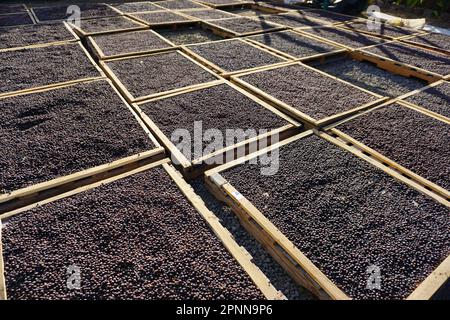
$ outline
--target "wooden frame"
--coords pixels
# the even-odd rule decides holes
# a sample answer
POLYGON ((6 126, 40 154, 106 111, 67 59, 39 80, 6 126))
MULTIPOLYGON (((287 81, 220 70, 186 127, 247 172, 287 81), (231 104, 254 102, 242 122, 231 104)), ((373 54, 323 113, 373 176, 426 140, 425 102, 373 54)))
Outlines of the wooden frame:
POLYGON ((133 19, 129 18, 130 17, 123 15, 118 16, 108 17, 103 18, 85 19, 81 21, 99 20, 101 19, 122 18, 128 20, 136 25, 137 26, 123 29, 114 29, 102 31, 92 32, 88 32, 84 31, 82 27, 78 28, 78 27, 70 23, 69 23, 75 31, 76 32, 77 32, 79 36, 84 38, 90 36, 118 33, 123 32, 132 31, 136 31, 150 29, 147 25, 133 19))
MULTIPOLYGON (((35 12, 34 13, 34 9, 49 8, 57 6, 61 6, 64 4, 54 4, 56 5, 52 5, 44 6, 46 5, 40 6, 30 6, 29 11, 32 16, 34 20, 37 24, 42 24, 53 23, 57 22, 66 21, 66 19, 46 20, 40 21, 35 12)), ((119 12, 117 15, 94 16, 91 16, 86 18, 80 17, 80 20, 89 19, 109 18, 112 17, 120 16, 119 12)), ((81 11, 81 16, 83 16, 82 12, 81 11)), ((105 4, 105 6, 109 7, 109 6, 105 4)))
MULTIPOLYGON (((333 25, 331 26, 310 27, 306 28, 297 28, 293 29, 293 31, 303 35, 307 35, 311 37, 321 41, 341 48, 352 51, 355 50, 359 50, 367 48, 374 46, 374 45, 370 45, 356 48, 331 40, 328 39, 324 37, 318 36, 314 34, 306 32, 306 30, 317 29, 334 29, 338 31, 351 32, 351 30, 339 27, 340 26, 333 25)), ((361 33, 360 34, 364 36, 365 36, 369 39, 372 39, 386 41, 372 35, 361 33)), ((380 43, 383 44, 387 42, 385 42, 380 43)), ((379 45, 380 44, 375 44, 375 45, 379 45)))
POLYGON ((352 152, 358 155, 365 155, 369 154, 372 162, 382 163, 382 167, 389 167, 393 172, 398 173, 405 179, 406 179, 424 187, 417 190, 428 195, 444 205, 450 207, 450 191, 449 191, 426 179, 399 164, 364 144, 353 138, 349 135, 336 128, 339 125, 352 120, 367 113, 386 107, 393 104, 397 104, 423 114, 440 121, 450 124, 450 121, 444 121, 438 117, 436 117, 427 112, 405 103, 399 99, 393 99, 364 112, 332 124, 324 128, 335 141, 343 141, 352 152))
POLYGON ((63 82, 49 84, 30 88, 13 91, 10 92, 0 93, 0 99, 3 98, 35 92, 47 89, 56 88, 66 85, 74 84, 87 81, 102 79, 107 78, 103 71, 96 63, 88 52, 80 42, 76 40, 76 42, 49 44, 36 45, 31 47, 24 48, 27 50, 31 50, 37 48, 41 48, 53 46, 60 46, 72 44, 78 44, 81 49, 85 54, 85 55, 88 60, 100 74, 98 76, 78 79, 71 80, 63 82))
POLYGON ((424 36, 432 34, 428 32, 424 32, 420 34, 412 35, 412 36, 400 39, 400 42, 417 47, 418 47, 441 53, 448 55, 450 55, 450 50, 443 49, 430 45, 424 44, 419 42, 415 42, 414 39, 418 36, 424 36))
POLYGON ((402 104, 408 105, 425 113, 439 120, 446 122, 450 124, 450 118, 435 112, 423 106, 421 106, 405 100, 404 99, 425 91, 429 89, 440 85, 447 82, 445 80, 441 80, 436 82, 435 82, 425 87, 411 91, 410 92, 396 98, 396 100, 402 102, 402 104))
POLYGON ((350 83, 304 64, 300 62, 291 62, 293 63, 288 63, 283 66, 268 67, 255 72, 262 72, 287 66, 300 65, 313 71, 359 90, 378 98, 378 99, 360 106, 356 106, 349 110, 330 116, 320 119, 316 119, 288 104, 276 98, 253 85, 239 78, 254 72, 243 73, 231 77, 232 82, 249 91, 264 101, 297 120, 306 122, 312 127, 322 127, 356 113, 363 111, 386 101, 388 98, 359 87, 350 83))
POLYGON ((8 28, 14 27, 29 26, 37 24, 37 21, 31 11, 27 10, 26 10, 22 12, 3 14, 1 15, 0 16, 7 16, 22 15, 27 14, 32 22, 31 24, 12 25, 8 26, 0 26, 0 31, 2 31, 8 28))
POLYGON ((257 147, 262 140, 266 139, 266 145, 270 145, 274 136, 279 134, 279 140, 283 140, 299 132, 302 128, 302 124, 283 114, 276 109, 251 95, 247 92, 229 82, 224 81, 206 86, 202 88, 194 88, 186 92, 178 93, 160 98, 153 99, 133 105, 136 111, 161 143, 167 150, 179 169, 185 178, 190 180, 201 175, 204 171, 217 166, 226 161, 230 155, 234 158, 246 155, 250 152, 254 151, 252 147, 257 147), (158 126, 140 107, 142 104, 165 99, 169 97, 203 89, 218 86, 219 85, 226 85, 234 89, 246 97, 249 98, 262 107, 282 118, 288 123, 281 127, 248 139, 232 145, 228 146, 209 154, 191 161, 185 157, 182 153, 163 132, 158 126))
POLYGON ((252 35, 256 35, 258 34, 271 32, 284 30, 287 29, 286 27, 278 24, 273 23, 269 23, 275 26, 272 28, 264 29, 242 33, 237 32, 215 24, 217 21, 221 21, 235 19, 249 19, 258 22, 258 21, 251 17, 238 16, 238 17, 229 18, 203 21, 203 23, 210 27, 215 28, 220 30, 225 38, 243 37, 252 35))
MULTIPOLYGON (((208 84, 218 83, 222 81, 219 76, 214 73, 210 70, 197 62, 186 54, 179 50, 173 50, 170 52, 177 52, 190 61, 193 62, 204 70, 213 75, 217 80, 210 81, 205 83, 196 84, 180 88, 173 89, 159 92, 143 96, 138 97, 134 97, 114 73, 112 69, 106 64, 109 62, 132 58, 126 57, 114 59, 110 59, 107 61, 99 61, 100 66, 111 80, 114 82, 127 101, 130 103, 138 102, 158 97, 162 97, 173 93, 184 92, 190 89, 200 88, 210 85, 208 84)), ((131 57, 133 58, 144 57, 154 55, 167 53, 165 52, 159 52, 157 53, 145 54, 137 56, 131 57)))
MULTIPOLYGON (((189 202, 204 220, 217 238, 221 241, 225 248, 244 270, 256 286, 268 300, 281 300, 285 299, 284 295, 275 289, 263 272, 253 263, 251 255, 242 247, 238 245, 228 230, 222 226, 219 220, 205 205, 202 200, 198 197, 190 186, 184 181, 179 173, 173 168, 168 159, 163 159, 156 162, 135 169, 107 179, 90 184, 53 197, 7 213, 0 216, 1 219, 24 213, 34 208, 90 190, 100 186, 106 184, 158 167, 162 167, 189 202)), ((0 277, 4 274, 0 273, 0 277)))
MULTIPOLYGON (((71 184, 75 184, 81 180, 96 176, 101 176, 106 173, 119 169, 128 165, 133 165, 138 162, 150 161, 151 162, 156 161, 164 157, 165 151, 148 129, 135 111, 125 100, 120 94, 109 79, 98 79, 91 81, 107 81, 117 96, 128 109, 149 138, 155 146, 154 149, 146 151, 111 162, 87 169, 71 174, 53 179, 26 187, 4 194, 0 194, 0 213, 11 208, 16 207, 22 203, 32 202, 34 198, 39 198, 40 194, 52 189, 62 188, 63 189, 71 184)), ((68 87, 77 83, 66 84, 53 88, 46 88, 32 93, 43 92, 68 87)))
POLYGON ((287 62, 291 62, 290 59, 286 58, 268 50, 264 48, 258 46, 241 38, 233 38, 231 39, 218 40, 213 42, 207 42, 199 43, 188 45, 182 45, 181 48, 182 51, 203 65, 211 69, 223 77, 229 79, 233 75, 239 74, 241 73, 254 71, 266 68, 268 66, 284 66, 287 62), (225 70, 217 65, 191 50, 190 47, 194 47, 199 45, 210 44, 214 44, 220 42, 227 42, 230 41, 239 41, 245 44, 249 45, 273 56, 279 58, 284 61, 267 65, 250 68, 234 71, 229 71, 225 70))
POLYGON ((17 13, 22 13, 26 11, 28 11, 28 9, 26 5, 22 3, 8 3, 4 4, 0 4, 0 8, 2 6, 20 6, 24 9, 22 11, 12 12, 10 12, 0 13, 0 17, 2 15, 7 15, 17 13))
MULTIPOLYGON (((291 55, 269 46, 265 44, 252 39, 243 38, 245 41, 250 42, 255 45, 262 48, 275 53, 288 59, 294 61, 298 61, 302 62, 306 61, 319 59, 337 54, 346 52, 347 50, 336 46, 336 50, 331 51, 322 53, 318 53, 314 55, 300 58, 291 55)), ((322 43, 330 44, 321 40, 302 34, 301 35, 302 37, 322 43)), ((283 31, 278 32, 291 32, 299 34, 293 30, 287 30, 283 31)))
MULTIPOLYGON (((352 24, 356 22, 362 22, 360 21, 352 21, 350 22, 339 25, 340 28, 356 32, 358 33, 370 35, 376 37, 383 39, 390 40, 399 40, 408 38, 412 36, 415 36, 425 34, 425 32, 420 30, 417 30, 417 32, 408 35, 408 34, 400 36, 391 36, 378 33, 370 30, 356 29, 352 29, 352 28, 348 26, 348 24, 352 24)), ((404 27, 399 27, 387 24, 386 25, 389 27, 396 27, 402 29, 409 29, 404 27)), ((385 24, 386 23, 379 23, 381 24, 385 24)), ((410 29, 413 30, 415 29, 410 29)))
MULTIPOLYGON (((137 13, 151 12, 153 11, 143 10, 145 11, 127 12, 123 11, 115 7, 114 4, 110 4, 106 3, 106 5, 121 15, 125 15, 137 13)), ((148 2, 152 3, 155 7, 159 9, 160 10, 152 10, 155 11, 164 11, 165 9, 161 7, 156 4, 156 1, 150 1, 140 0, 132 1, 133 2, 148 2)), ((121 3, 120 2, 117 4, 127 4, 127 2, 121 3)))
POLYGON ((256 11, 259 11, 268 15, 273 14, 286 13, 287 11, 277 8, 264 5, 264 3, 258 3, 254 2, 252 3, 244 3, 240 5, 233 5, 230 7, 222 7, 221 10, 223 10, 231 14, 233 14, 239 17, 253 17, 253 15, 242 15, 238 13, 234 13, 226 10, 240 9, 244 9, 256 11))
MULTIPOLYGON (((238 217, 241 223, 255 239, 262 243, 265 248, 298 284, 304 287, 320 299, 351 299, 341 290, 310 261, 272 222, 224 178, 220 173, 233 167, 237 166, 268 152, 300 139, 310 136, 314 134, 325 140, 380 169, 388 175, 414 189, 431 197, 440 203, 450 207, 450 203, 417 182, 412 180, 376 159, 368 152, 363 152, 354 148, 345 142, 326 133, 315 129, 307 131, 247 156, 205 172, 205 179, 208 189, 220 200, 229 205, 238 217)), ((450 257, 446 258, 406 299, 429 299, 450 276, 450 257)))
MULTIPOLYGON (((450 75, 441 75, 406 63, 394 60, 390 58, 366 51, 364 50, 374 47, 393 43, 403 45, 409 45, 400 41, 391 41, 358 49, 355 49, 355 54, 362 56, 368 61, 373 60, 377 60, 381 63, 385 61, 389 61, 396 66, 401 66, 405 69, 409 69, 417 74, 419 73, 423 74, 424 77, 428 78, 430 83, 436 81, 450 77, 450 75)), ((422 48, 424 52, 429 51, 436 54, 436 52, 423 48, 422 48)))
POLYGON ((190 0, 188 1, 202 7, 181 8, 166 8, 159 4, 159 2, 168 1, 177 1, 175 0, 159 0, 155 2, 152 3, 154 4, 162 9, 172 11, 177 13, 180 12, 194 10, 201 10, 210 9, 212 8, 204 4, 199 1, 194 1, 190 0))
MULTIPOLYGON (((311 19, 314 18, 315 20, 319 20, 325 22, 325 23, 329 23, 333 26, 343 25, 341 24, 356 21, 368 20, 363 18, 355 16, 340 13, 336 12, 329 12, 335 15, 351 18, 350 20, 344 21, 338 21, 334 22, 323 20, 322 18, 318 17, 310 17, 311 19)), ((328 11, 318 8, 302 8, 298 10, 296 10, 306 15, 308 11, 313 10, 318 10, 326 12, 328 11)))
MULTIPOLYGON (((192 16, 188 14, 193 12, 208 11, 216 11, 219 9, 215 9, 210 7, 205 7, 207 8, 199 9, 193 9, 180 11, 176 11, 176 13, 187 17, 187 18, 194 19, 199 19, 200 21, 201 22, 213 20, 219 20, 224 18, 216 18, 210 19, 204 18, 200 18, 193 16, 192 16)), ((219 11, 223 11, 225 14, 230 16, 230 18, 240 17, 241 16, 225 11, 221 10, 219 11)))
MULTIPOLYGON (((62 23, 64 26, 69 32, 73 37, 73 39, 68 40, 56 41, 44 43, 40 43, 24 46, 19 47, 15 47, 0 49, 0 53, 2 52, 19 50, 33 48, 46 46, 57 45, 62 45, 64 44, 76 42, 80 40, 80 39, 76 33, 70 27, 67 22, 63 21, 65 22, 62 23)), ((42 24, 38 25, 34 24, 35 25, 24 25, 27 26, 37 26, 44 25, 46 24, 42 24)))
POLYGON ((181 14, 181 12, 177 12, 165 9, 159 11, 139 12, 127 14, 124 15, 131 19, 143 24, 151 28, 157 28, 172 27, 177 28, 175 27, 202 21, 199 19, 195 19, 191 17, 181 14), (191 20, 185 20, 173 21, 154 23, 148 22, 140 18, 135 16, 135 14, 141 14, 162 13, 160 12, 165 12, 175 14, 179 16, 191 20))
POLYGON ((128 57, 145 54, 156 53, 177 50, 181 48, 163 37, 152 29, 144 29, 142 30, 130 31, 133 32, 150 32, 152 33, 163 41, 167 43, 168 47, 157 49, 150 49, 137 52, 130 52, 112 55, 109 56, 105 54, 95 40, 95 36, 88 36, 87 41, 88 47, 90 47, 96 57, 100 60, 110 60, 119 58, 128 57))

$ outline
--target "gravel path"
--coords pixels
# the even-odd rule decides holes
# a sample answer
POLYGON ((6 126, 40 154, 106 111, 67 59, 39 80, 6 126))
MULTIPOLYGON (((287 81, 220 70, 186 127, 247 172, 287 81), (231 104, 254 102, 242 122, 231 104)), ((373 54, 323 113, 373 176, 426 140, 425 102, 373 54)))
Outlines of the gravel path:
POLYGON ((156 148, 135 118, 106 81, 98 81, 90 83, 79 84, 65 88, 8 98, 0 100, 0 143, 2 147, 2 157, 0 157, 0 193, 4 193, 107 163, 151 149, 156 148))
POLYGON ((316 40, 311 39, 297 33, 290 31, 285 31, 281 32, 269 33, 249 37, 247 38, 266 45, 297 58, 303 58, 314 55, 341 49, 341 48, 316 40))
POLYGON ((349 85, 309 69, 299 64, 283 67, 270 70, 258 72, 241 77, 241 79, 287 104, 317 120, 325 118, 342 112, 347 111, 378 99, 378 98, 368 93, 359 90, 349 85))
POLYGON ((409 78, 394 74, 366 62, 361 62, 348 58, 335 61, 331 61, 322 65, 314 66, 318 69, 370 91, 384 96, 395 97, 423 87, 427 85, 427 83, 416 78, 409 78))
POLYGON ((63 41, 74 40, 75 38, 73 34, 61 23, 54 23, 56 24, 42 25, 35 25, 11 27, 0 33, 0 49, 22 47, 39 44, 63 41))
POLYGON ((403 100, 410 102, 450 118, 450 82, 445 82, 438 85, 404 99, 403 100))
POLYGON ((450 57, 445 55, 436 53, 412 46, 398 43, 389 43, 363 50, 372 53, 397 61, 418 67, 428 71, 436 73, 444 76, 450 74, 450 57))
POLYGON ((0 53, 0 85, 0 93, 12 92, 20 90, 59 83, 67 81, 100 76, 99 72, 90 61, 78 43, 69 44, 45 47, 24 49, 0 53))
POLYGON ((173 47, 168 43, 156 35, 154 31, 146 30, 141 31, 127 32, 95 36, 93 38, 95 42, 106 56, 110 56, 135 52, 141 52, 166 48, 173 47))
POLYGON ((308 257, 329 278, 354 299, 403 299, 450 254, 450 240, 449 236, 450 220, 447 208, 401 183, 355 156, 315 136, 310 136, 281 148, 279 170, 274 176, 261 175, 259 165, 245 164, 225 171, 222 175, 248 199, 308 257), (370 276, 367 269, 371 266, 380 267, 381 289, 370 289, 366 287, 370 276))
POLYGON ((337 128, 408 169, 450 191, 450 137, 449 124, 397 104, 394 104, 363 115, 339 126, 337 128))
POLYGON ((162 92, 217 80, 215 76, 208 72, 198 65, 177 52, 169 52, 147 56, 107 62, 107 64, 132 95, 136 98, 162 92))
POLYGON ((124 299, 215 299, 264 299, 263 295, 254 285, 249 277, 226 250, 201 217, 162 168, 156 168, 38 208, 9 219, 3 230, 3 238, 7 288, 10 299, 81 299, 85 300, 124 299), (80 267, 80 289, 67 289, 68 275, 67 268, 72 265, 80 267))
MULTIPOLYGON (((216 86, 147 103, 140 106, 144 113, 152 119, 163 133, 170 139, 175 130, 186 129, 190 134, 190 138, 194 139, 194 122, 200 120, 203 132, 209 129, 218 130, 222 133, 224 141, 202 141, 202 150, 208 147, 209 152, 204 151, 205 155, 217 150, 210 150, 219 143, 218 150, 226 146, 233 145, 250 137, 242 132, 242 136, 236 138, 232 137, 225 139, 228 130, 242 129, 244 131, 252 128, 259 135, 261 130, 272 130, 288 124, 288 122, 226 84, 216 86)), ((201 155, 195 153, 195 141, 191 141, 190 148, 182 151, 189 160, 198 159, 201 155)), ((179 141, 173 141, 175 145, 179 141)))
POLYGON ((238 71, 258 67, 266 66, 277 63, 285 62, 286 60, 237 39, 223 41, 189 46, 188 48, 195 53, 219 67, 227 72, 238 71))

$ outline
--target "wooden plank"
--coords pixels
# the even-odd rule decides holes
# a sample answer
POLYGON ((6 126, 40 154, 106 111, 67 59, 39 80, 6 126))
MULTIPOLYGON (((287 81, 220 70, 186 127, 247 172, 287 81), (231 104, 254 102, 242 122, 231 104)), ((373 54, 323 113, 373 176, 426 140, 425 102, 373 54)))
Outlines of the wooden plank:
MULTIPOLYGON (((378 98, 377 100, 365 104, 361 106, 356 106, 349 110, 321 119, 316 119, 288 104, 270 95, 253 85, 239 78, 251 73, 241 73, 236 76, 231 76, 231 81, 236 84, 249 91, 264 101, 277 108, 288 115, 299 121, 305 122, 312 127, 323 127, 354 114, 365 110, 385 102, 388 98, 359 87, 353 84, 321 71, 313 68, 300 62, 294 62, 290 63, 286 63, 284 66, 299 64, 318 73, 350 86, 358 90, 365 92, 378 98)), ((261 69, 255 72, 262 72, 280 67, 278 66, 271 66, 261 69)))
POLYGON ((432 298, 432 297, 448 280, 450 276, 450 255, 425 279, 425 280, 421 282, 417 288, 407 297, 407 300, 427 300, 432 298))
MULTIPOLYGON (((113 82, 129 103, 134 103, 159 97, 167 96, 171 94, 178 93, 182 93, 194 89, 202 88, 211 84, 217 84, 223 81, 219 76, 181 51, 179 50, 173 50, 175 51, 183 56, 217 78, 217 80, 210 81, 205 83, 196 84, 180 88, 173 89, 139 97, 134 97, 120 80, 115 74, 111 68, 107 64, 107 62, 116 61, 124 59, 128 59, 130 57, 123 57, 114 59, 110 59, 107 61, 99 61, 99 64, 106 74, 113 82)), ((142 54, 132 58, 149 56, 159 54, 165 54, 163 53, 152 53, 148 54, 142 54)))
MULTIPOLYGON (((425 32, 417 29, 415 33, 402 35, 403 36, 391 36, 384 34, 377 33, 376 31, 372 31, 367 29, 355 29, 351 28, 351 24, 352 25, 354 21, 353 21, 349 23, 344 23, 338 26, 341 29, 353 31, 356 33, 366 34, 375 37, 388 40, 399 40, 409 38, 412 36, 421 35, 425 34, 425 32)), ((386 25, 386 26, 391 27, 395 27, 395 26, 387 24, 386 25)), ((409 29, 410 31, 415 30, 413 29, 409 29)), ((404 29, 408 29, 406 28, 401 28, 404 29)))
POLYGON ((219 165, 224 161, 228 160, 227 156, 233 155, 233 159, 236 157, 244 156, 253 151, 251 146, 257 146, 259 141, 265 140, 270 145, 274 137, 278 136, 280 141, 297 134, 301 129, 301 124, 288 116, 280 112, 275 108, 236 86, 228 82, 222 81, 220 83, 210 84, 202 89, 216 86, 222 84, 228 85, 238 91, 245 96, 251 99, 262 107, 267 109, 287 121, 289 123, 282 127, 257 136, 223 148, 200 158, 191 160, 186 158, 182 153, 163 132, 153 120, 145 114, 143 110, 139 107, 142 104, 165 99, 169 97, 194 91, 201 89, 192 89, 188 92, 176 93, 163 97, 152 99, 143 102, 132 104, 134 108, 162 145, 169 151, 169 155, 177 168, 179 168, 185 178, 192 179, 199 176, 205 171, 219 165))
POLYGON ((7 295, 6 286, 5 275, 4 266, 2 242, 2 221, 0 218, 0 301, 3 300, 7 300, 7 295))
MULTIPOLYGON (((400 39, 400 43, 401 42, 420 48, 428 49, 428 50, 443 54, 450 55, 450 51, 445 49, 439 48, 431 45, 423 44, 425 43, 415 42, 414 40, 418 35, 413 35, 412 36, 400 39)), ((419 34, 420 37, 421 36, 425 36, 432 33, 426 32, 422 33, 424 34, 419 34)))

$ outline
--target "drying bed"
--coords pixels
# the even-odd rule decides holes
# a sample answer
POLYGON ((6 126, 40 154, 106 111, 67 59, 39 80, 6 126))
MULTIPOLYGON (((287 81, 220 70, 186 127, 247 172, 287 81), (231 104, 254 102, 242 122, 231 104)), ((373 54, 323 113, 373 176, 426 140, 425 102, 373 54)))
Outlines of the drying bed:
POLYGON ((285 144, 280 149, 278 171, 272 175, 261 175, 261 164, 246 163, 220 172, 221 176, 247 199, 334 283, 353 299, 404 299, 450 254, 450 240, 448 234, 450 219, 447 208, 393 178, 381 170, 348 152, 314 135, 285 144), (367 288, 371 265, 380 268, 382 280, 380 290, 367 288))
POLYGON ((206 10, 196 10, 183 12, 183 14, 191 17, 197 19, 206 20, 204 21, 210 20, 221 19, 235 17, 234 15, 227 12, 220 10, 212 9, 208 9, 206 10))
POLYGON ((316 9, 309 9, 305 10, 301 10, 301 14, 307 16, 305 17, 313 18, 332 23, 340 23, 353 20, 358 19, 357 17, 344 15, 324 10, 316 9))
POLYGON ((116 57, 126 55, 142 53, 147 52, 164 50, 173 47, 171 43, 168 42, 152 30, 141 30, 143 31, 126 32, 94 36, 90 39, 91 43, 95 48, 96 54, 101 60, 109 57, 116 57))
POLYGON ((409 78, 398 75, 377 67, 371 63, 354 60, 350 58, 345 58, 333 61, 332 60, 323 64, 317 65, 313 67, 370 91, 384 96, 397 97, 412 91, 423 87, 427 85, 427 83, 416 78, 409 78))
POLYGON ((384 40, 364 34, 349 30, 334 28, 336 27, 325 27, 321 28, 316 28, 302 29, 301 31, 311 36, 315 36, 320 38, 326 41, 331 41, 336 44, 344 47, 353 49, 356 48, 360 48, 369 46, 379 44, 384 42, 384 40))
POLYGON ((264 11, 257 8, 248 7, 244 6, 240 6, 242 7, 235 7, 228 9, 223 9, 226 10, 226 11, 236 15, 243 16, 252 17, 270 14, 266 11, 264 11))
POLYGON ((240 17, 234 18, 225 19, 210 21, 208 23, 219 28, 223 28, 225 32, 230 32, 236 35, 243 35, 262 32, 266 32, 272 30, 282 29, 282 27, 278 25, 272 23, 250 18, 244 17, 240 17))
POLYGON ((441 115, 446 117, 450 119, 450 82, 443 82, 439 84, 426 89, 403 99, 405 101, 416 105, 441 115))
POLYGON ((293 28, 311 27, 318 26, 322 26, 327 23, 321 22, 317 20, 313 20, 299 13, 295 12, 289 12, 291 13, 286 13, 274 15, 266 15, 258 17, 257 19, 265 21, 279 24, 285 26, 293 28))
POLYGON ((153 11, 158 11, 162 10, 162 9, 153 3, 146 1, 147 2, 143 2, 123 3, 110 5, 113 7, 118 10, 122 13, 146 12, 153 11))
POLYGON ((371 23, 371 22, 356 21, 354 22, 347 23, 341 26, 343 27, 352 30, 356 32, 364 32, 377 35, 383 37, 394 39, 416 34, 420 32, 418 30, 399 27, 394 26, 383 23, 375 24, 370 24, 374 29, 369 29, 368 23, 371 23))
POLYGON ((230 40, 226 40, 187 46, 188 50, 201 57, 203 61, 219 72, 224 73, 234 72, 261 67, 273 64, 285 62, 286 60, 258 48, 239 39, 232 39, 230 40))
POLYGON ((201 9, 208 8, 204 5, 187 0, 168 0, 166 1, 159 1, 158 0, 157 5, 166 9, 175 10, 197 9, 201 9))
MULTIPOLYGON (((6 27, 24 25, 29 25, 34 23, 30 16, 27 12, 23 13, 19 13, 4 15, 0 15, 0 27, 6 27)), ((1 32, 4 33, 3 29, 1 32)))
POLYGON ((179 141, 169 141, 176 130, 187 130, 192 140, 200 132, 195 133, 195 122, 201 122, 201 130, 216 129, 221 131, 224 139, 223 143, 216 147, 217 141, 202 141, 201 149, 195 150, 195 142, 190 143, 190 148, 185 148, 180 150, 185 158, 192 161, 208 154, 236 144, 243 141, 254 137, 247 133, 235 138, 226 136, 226 131, 240 129, 245 130, 256 130, 256 134, 260 134, 260 130, 272 131, 290 124, 288 121, 227 84, 221 84, 153 101, 138 105, 143 113, 148 116, 171 144, 175 144, 179 141), (206 154, 199 154, 205 152, 206 154))
MULTIPOLYGON (((67 13, 68 5, 58 5, 60 6, 42 7, 33 7, 32 10, 38 21, 47 21, 64 20, 68 19, 72 15, 67 13)), ((77 4, 81 11, 80 16, 81 19, 100 17, 115 16, 120 14, 113 9, 104 4, 77 4)))
POLYGON ((125 299, 264 299, 264 296, 246 272, 227 250, 205 221, 203 217, 182 192, 165 167, 159 166, 35 208, 17 215, 5 221, 2 232, 6 282, 9 299, 92 299, 96 300, 125 299), (67 269, 71 266, 79 267, 81 272, 81 285, 79 290, 68 290, 67 269))
POLYGON ((85 52, 79 43, 70 43, 72 44, 55 45, 10 51, 0 52, 0 75, 0 95, 65 82, 78 80, 88 78, 97 77, 101 75, 99 71, 90 60, 85 52))
POLYGON ((216 34, 212 31, 206 28, 202 28, 202 26, 195 25, 191 26, 180 27, 176 29, 160 29, 156 31, 165 38, 176 45, 184 45, 189 44, 206 42, 211 41, 222 40, 223 38, 216 34))
POLYGON ((116 17, 108 17, 104 18, 88 19, 80 21, 80 27, 75 27, 83 36, 110 32, 119 31, 132 30, 149 28, 145 25, 137 22, 133 20, 123 16, 118 16, 116 17))
POLYGON ((168 24, 186 22, 193 21, 189 18, 170 11, 154 11, 156 12, 140 13, 135 13, 131 14, 131 16, 146 24, 150 26, 154 26, 168 24))
POLYGON ((262 92, 269 95, 267 100, 270 100, 284 110, 289 111, 298 117, 316 124, 327 119, 332 119, 338 115, 349 112, 362 107, 372 105, 380 100, 380 96, 370 93, 349 84, 326 75, 306 66, 297 63, 290 65, 247 74, 232 78, 256 93, 262 92))
POLYGON ((450 150, 449 146, 450 140, 449 124, 402 105, 395 103, 366 113, 338 126, 337 129, 409 170, 445 189, 450 191, 450 150))
POLYGON ((388 43, 365 49, 360 52, 373 54, 409 65, 414 66, 433 73, 445 76, 450 74, 450 57, 446 55, 433 52, 429 50, 419 48, 409 45, 398 43, 388 43))
POLYGON ((0 193, 6 193, 104 164, 145 151, 156 148, 154 144, 120 97, 112 88, 108 82, 103 80, 73 85, 63 88, 0 99, 1 119, 0 124, 2 151, 0 177, 0 193))
POLYGON ((213 7, 224 7, 232 5, 239 5, 247 3, 253 3, 253 1, 249 1, 231 0, 197 0, 197 2, 203 3, 207 5, 211 5, 213 7))
POLYGON ((129 101, 143 100, 143 99, 163 94, 170 91, 177 90, 217 80, 216 76, 201 66, 194 62, 178 51, 161 53, 124 59, 112 60, 104 63, 108 70, 107 71, 114 76, 116 82, 120 82, 123 90, 129 101))
POLYGON ((292 31, 282 31, 280 32, 270 33, 248 37, 246 38, 264 45, 269 48, 277 50, 279 53, 287 55, 292 58, 298 59, 299 58, 305 58, 325 53, 329 53, 340 49, 340 48, 327 43, 316 40, 292 31))
POLYGON ((77 37, 62 23, 57 23, 53 24, 46 24, 34 25, 11 27, 4 31, 0 32, 0 50, 11 48, 23 47, 40 44, 49 43, 77 40, 77 37))
POLYGON ((406 39, 405 41, 415 44, 421 45, 446 51, 446 52, 450 52, 450 37, 449 35, 434 33, 429 33, 431 34, 420 35, 410 38, 406 39))
POLYGON ((9 4, 5 5, 0 5, 0 14, 6 14, 17 13, 26 11, 25 7, 21 4, 9 4))

